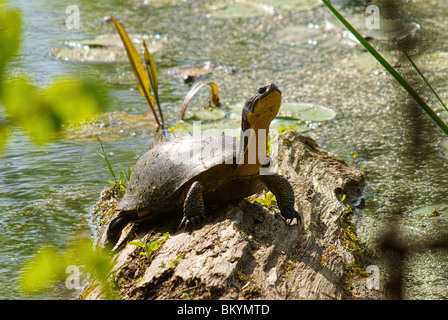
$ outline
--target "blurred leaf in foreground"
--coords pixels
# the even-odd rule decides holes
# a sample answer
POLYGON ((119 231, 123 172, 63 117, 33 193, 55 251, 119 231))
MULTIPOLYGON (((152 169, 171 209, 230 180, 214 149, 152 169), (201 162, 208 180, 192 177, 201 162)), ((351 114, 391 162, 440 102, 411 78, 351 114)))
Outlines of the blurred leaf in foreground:
POLYGON ((14 9, 6 8, 7 4, 5 2, 7 1, 0 0, 0 97, 1 95, 1 84, 3 80, 3 77, 7 63, 16 55, 19 49, 21 40, 20 36, 22 27, 22 21, 21 16, 19 11, 14 9))
POLYGON ((8 71, 8 63, 15 58, 20 48, 22 28, 22 20, 20 11, 9 7, 7 0, 0 0, 0 111, 5 113, 0 118, 0 153, 5 150, 7 140, 11 132, 11 127, 17 126, 23 128, 33 142, 40 145, 50 142, 66 125, 72 125, 78 122, 91 119, 94 115, 104 110, 107 105, 107 94, 98 83, 90 80, 70 79, 61 79, 54 81, 48 88, 40 88, 25 76, 5 77, 8 71))
POLYGON ((30 79, 23 77, 17 77, 4 82, 3 86, 4 90, 3 95, 0 99, 4 107, 7 119, 10 125, 22 127, 29 136, 32 142, 41 145, 49 142, 54 139, 56 134, 63 130, 64 126, 88 120, 100 112, 104 110, 107 104, 107 97, 105 91, 97 84, 93 81, 84 79, 80 80, 59 79, 55 81, 47 88, 40 88, 33 84, 30 79))
POLYGON ((6 121, 1 121, 0 119, 0 154, 5 150, 6 144, 8 138, 10 133, 9 126, 8 126, 6 121))
MULTIPOLYGON (((94 246, 89 238, 83 238, 72 243, 63 250, 58 250, 54 247, 50 246, 44 246, 34 254, 22 268, 18 283, 20 287, 25 293, 30 294, 40 293, 51 288, 52 285, 65 282, 67 287, 67 280, 71 275, 67 271, 69 267, 82 267, 82 271, 89 274, 95 278, 101 286, 104 294, 107 299, 114 298, 112 289, 110 285, 107 281, 112 265, 111 258, 106 250, 94 246)), ((74 288, 68 287, 69 290, 74 288)))
POLYGON ((22 289, 23 290, 28 293, 37 292, 41 291, 48 287, 58 276, 61 276, 61 271, 59 258, 56 250, 51 247, 43 247, 40 251, 31 258, 25 268, 19 283, 22 289))

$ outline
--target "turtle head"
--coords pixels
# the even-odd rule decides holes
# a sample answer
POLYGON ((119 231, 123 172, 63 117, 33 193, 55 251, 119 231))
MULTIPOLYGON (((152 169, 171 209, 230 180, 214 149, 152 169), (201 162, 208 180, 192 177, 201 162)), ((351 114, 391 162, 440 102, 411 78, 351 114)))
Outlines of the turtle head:
POLYGON ((239 159, 238 174, 243 175, 248 175, 257 174, 266 156, 266 152, 270 123, 276 116, 280 108, 282 95, 276 84, 270 83, 258 89, 257 93, 247 100, 242 111, 242 123, 241 128, 242 130, 240 140, 241 141, 239 159))
POLYGON ((264 129, 269 130, 269 125, 278 113, 281 103, 281 92, 275 84, 271 83, 257 89, 258 92, 248 99, 244 106, 242 114, 242 130, 245 131, 251 129, 255 131, 258 129, 264 129))

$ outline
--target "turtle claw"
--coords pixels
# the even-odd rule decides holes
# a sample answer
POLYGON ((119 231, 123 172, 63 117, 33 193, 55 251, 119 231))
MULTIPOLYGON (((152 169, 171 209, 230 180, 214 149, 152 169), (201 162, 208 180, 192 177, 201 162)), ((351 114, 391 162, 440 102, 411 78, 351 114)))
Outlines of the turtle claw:
POLYGON ((193 227, 193 229, 195 229, 200 226, 202 222, 205 217, 204 215, 197 215, 189 217, 188 217, 184 215, 182 220, 178 228, 180 229, 184 224, 185 228, 185 229, 190 225, 194 226, 193 227))
POLYGON ((183 225, 184 226, 185 224, 185 229, 187 224, 187 219, 184 215, 179 225, 177 230, 181 229, 183 225))
POLYGON ((296 210, 292 209, 289 209, 281 211, 281 213, 284 218, 287 225, 291 225, 293 222, 295 218, 299 227, 302 223, 302 218, 301 216, 296 210))
POLYGON ((204 215, 197 215, 189 218, 189 220, 187 217, 187 225, 189 221, 193 226, 194 230, 195 229, 200 226, 204 218, 204 215))

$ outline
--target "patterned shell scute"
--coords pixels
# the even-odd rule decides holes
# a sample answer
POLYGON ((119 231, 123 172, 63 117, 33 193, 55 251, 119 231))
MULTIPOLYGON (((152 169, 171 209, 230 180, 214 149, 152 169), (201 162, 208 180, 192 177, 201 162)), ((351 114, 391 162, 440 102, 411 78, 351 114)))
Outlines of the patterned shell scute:
POLYGON ((191 180, 198 175, 220 164, 233 164, 236 160, 237 148, 238 144, 235 138, 227 136, 215 134, 204 134, 196 136, 186 136, 168 141, 158 145, 146 152, 137 162, 133 169, 125 195, 117 208, 119 211, 126 211, 147 208, 169 199, 172 194, 191 180))

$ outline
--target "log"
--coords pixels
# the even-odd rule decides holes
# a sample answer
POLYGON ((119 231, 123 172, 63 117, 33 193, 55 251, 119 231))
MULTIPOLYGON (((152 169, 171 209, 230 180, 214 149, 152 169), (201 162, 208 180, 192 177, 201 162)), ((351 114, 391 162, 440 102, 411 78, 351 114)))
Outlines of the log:
MULTIPOLYGON (((149 227, 138 227, 138 240, 145 243, 166 232, 171 234, 150 257, 138 246, 125 242, 122 248, 114 256, 116 263, 111 277, 118 288, 117 293, 121 299, 347 299, 384 298, 383 292, 368 290, 365 286, 365 265, 368 260, 369 252, 356 236, 356 231, 351 220, 357 205, 362 205, 362 194, 365 184, 365 176, 362 172, 320 149, 315 141, 304 135, 294 132, 286 132, 278 137, 278 148, 274 148, 272 158, 277 160, 273 170, 287 178, 292 184, 296 199, 296 209, 303 214, 303 226, 287 225, 275 206, 268 206, 246 199, 230 203, 224 207, 208 211, 206 220, 201 228, 191 231, 175 230, 182 216, 174 215, 170 220, 153 222, 149 227)), ((111 211, 111 203, 119 203, 114 192, 105 192, 98 205, 99 211, 111 211)), ((101 289, 90 283, 83 295, 84 299, 102 299, 101 289)), ((128 233, 126 241, 134 237, 128 233)))

